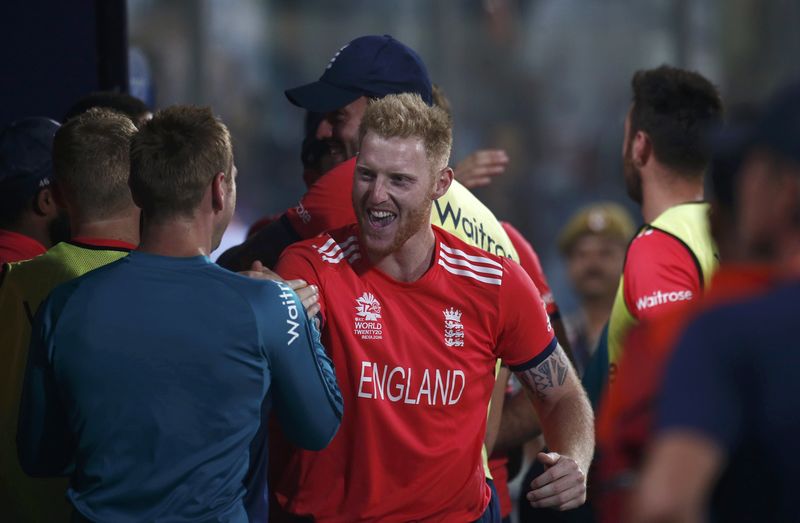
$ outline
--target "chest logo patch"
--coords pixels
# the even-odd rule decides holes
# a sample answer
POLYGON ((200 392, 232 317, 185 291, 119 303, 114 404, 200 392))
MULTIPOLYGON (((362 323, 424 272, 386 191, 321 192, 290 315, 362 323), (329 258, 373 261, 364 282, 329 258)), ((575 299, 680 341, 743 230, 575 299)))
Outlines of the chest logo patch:
POLYGON ((451 347, 463 347, 465 334, 463 325, 461 322, 462 313, 460 310, 452 308, 443 310, 444 320, 444 341, 446 346, 451 347))
POLYGON ((361 297, 357 298, 355 307, 356 313, 354 320, 354 333, 365 340, 378 340, 383 339, 382 334, 382 329, 381 314, 382 308, 380 302, 376 299, 372 293, 365 292, 361 297))

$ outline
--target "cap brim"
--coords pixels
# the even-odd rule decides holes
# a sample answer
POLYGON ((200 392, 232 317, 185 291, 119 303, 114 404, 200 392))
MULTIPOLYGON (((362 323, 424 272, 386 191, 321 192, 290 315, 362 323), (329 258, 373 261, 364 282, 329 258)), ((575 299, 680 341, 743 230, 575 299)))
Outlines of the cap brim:
POLYGON ((335 86, 331 84, 320 81, 316 81, 296 88, 286 90, 285 94, 291 103, 295 105, 314 112, 326 113, 337 110, 351 103, 363 95, 362 93, 335 86))

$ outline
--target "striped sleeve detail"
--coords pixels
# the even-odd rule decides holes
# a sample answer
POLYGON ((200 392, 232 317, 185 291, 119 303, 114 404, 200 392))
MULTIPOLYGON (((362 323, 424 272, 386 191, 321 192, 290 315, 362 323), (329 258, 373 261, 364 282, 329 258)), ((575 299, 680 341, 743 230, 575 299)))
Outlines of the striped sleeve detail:
POLYGON ((329 238, 321 247, 317 248, 317 251, 320 255, 323 261, 333 264, 339 264, 345 257, 350 264, 361 257, 359 250, 359 246, 356 236, 350 236, 340 244, 336 242, 333 238, 329 238))
POLYGON ((503 273, 502 266, 500 263, 487 257, 470 255, 461 250, 448 247, 444 243, 440 243, 440 253, 438 263, 447 271, 452 274, 471 278, 484 283, 495 285, 501 285, 503 273))

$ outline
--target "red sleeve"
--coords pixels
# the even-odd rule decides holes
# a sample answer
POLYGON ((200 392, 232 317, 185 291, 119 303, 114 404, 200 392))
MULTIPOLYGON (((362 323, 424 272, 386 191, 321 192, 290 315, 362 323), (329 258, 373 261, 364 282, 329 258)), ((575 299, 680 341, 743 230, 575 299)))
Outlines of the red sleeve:
POLYGON ((547 314, 554 318, 559 312, 559 310, 542 268, 539 258, 532 246, 517 229, 507 222, 500 222, 509 237, 518 255, 522 267, 532 280, 539 292, 545 302, 547 314))
POLYGON ((339 228, 356 222, 356 218, 352 206, 352 187, 356 161, 355 157, 338 165, 318 179, 308 190, 296 207, 290 208, 285 215, 294 230, 301 238, 306 239, 314 237, 326 231, 339 228))
POLYGON ((624 298, 629 309, 635 318, 640 321, 657 316, 701 295, 702 289, 698 265, 688 247, 672 236, 661 231, 651 229, 635 239, 630 246, 624 268, 624 298))
POLYGON ((325 301, 320 280, 320 276, 317 268, 309 257, 315 254, 307 245, 295 244, 285 249, 281 255, 276 265, 275 270, 281 277, 287 280, 298 279, 304 280, 310 285, 316 285, 319 290, 319 297, 320 313, 323 325, 325 323, 326 313, 325 301))
POLYGON ((557 343, 542 298, 531 280, 525 273, 521 266, 512 260, 503 259, 504 274, 500 290, 499 305, 499 333, 496 349, 496 355, 509 365, 512 371, 518 371, 533 367, 548 357, 555 348, 557 343))

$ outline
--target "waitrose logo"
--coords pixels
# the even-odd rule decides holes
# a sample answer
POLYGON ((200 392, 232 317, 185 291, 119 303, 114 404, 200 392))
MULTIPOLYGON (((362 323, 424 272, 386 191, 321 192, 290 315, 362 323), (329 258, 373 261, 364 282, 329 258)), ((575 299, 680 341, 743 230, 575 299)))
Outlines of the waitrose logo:
POLYGON ((640 311, 659 306, 664 304, 682 301, 690 301, 693 297, 693 293, 689 290, 667 292, 663 292, 659 290, 650 295, 641 297, 637 300, 636 305, 637 310, 640 311))

